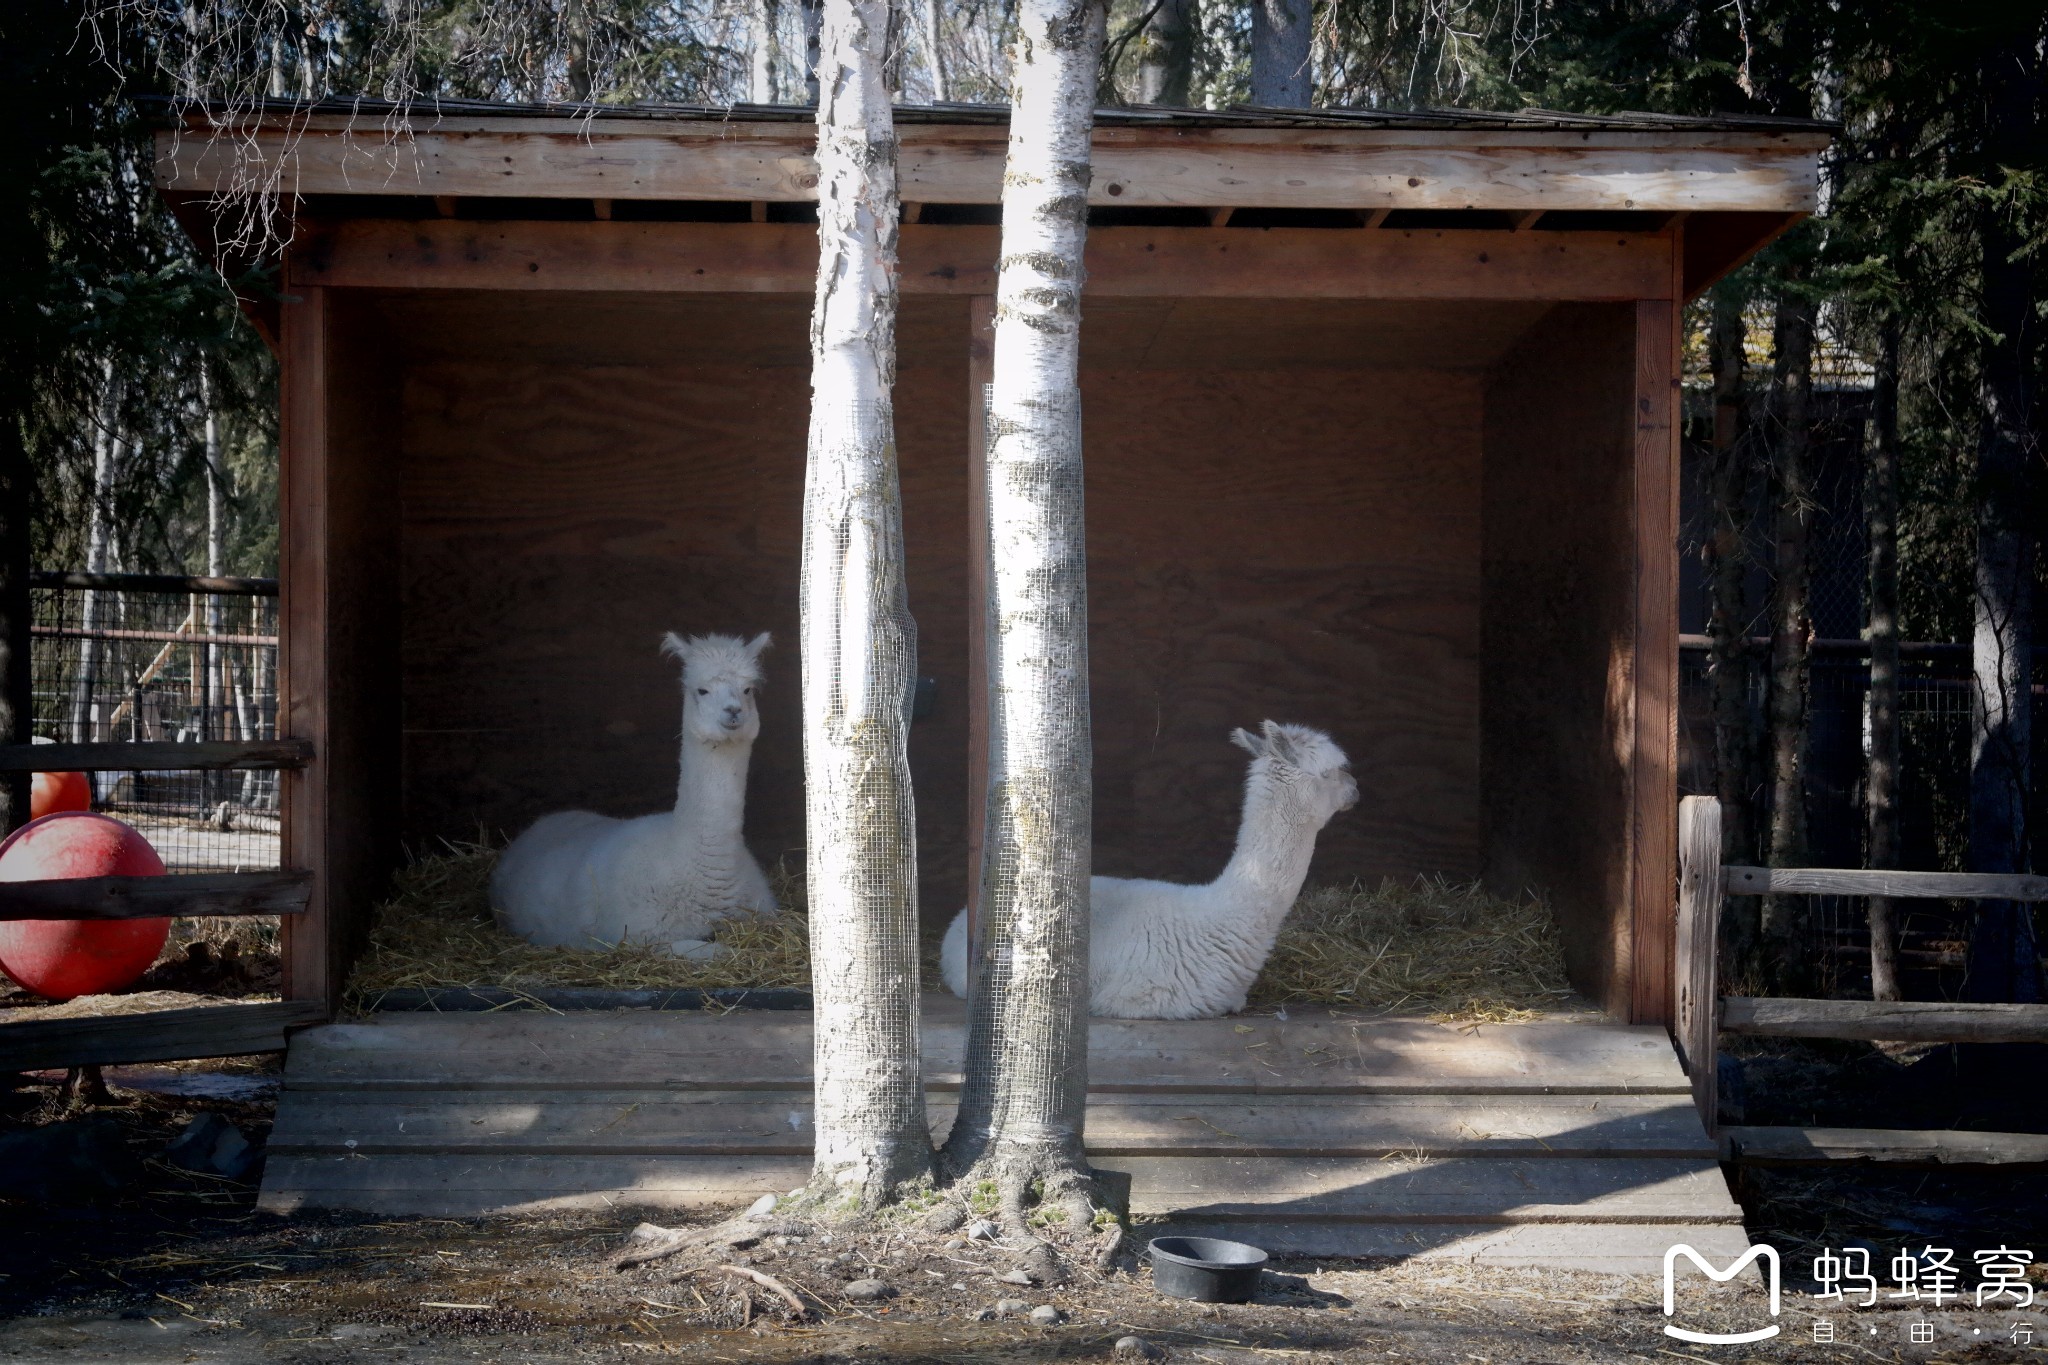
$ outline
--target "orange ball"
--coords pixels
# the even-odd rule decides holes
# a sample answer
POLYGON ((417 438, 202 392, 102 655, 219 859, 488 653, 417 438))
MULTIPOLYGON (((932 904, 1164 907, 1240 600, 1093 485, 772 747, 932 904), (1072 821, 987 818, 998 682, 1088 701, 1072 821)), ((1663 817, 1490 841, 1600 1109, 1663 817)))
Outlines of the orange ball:
POLYGON ((67 771, 63 772, 37 772, 33 774, 30 807, 31 819, 38 819, 49 814, 66 811, 87 811, 91 810, 92 788, 89 777, 83 772, 67 771))
MULTIPOLYGON (((0 970, 28 991, 56 1000, 111 991, 130 985, 149 968, 164 947, 171 924, 169 917, 125 920, 0 920, 0 970)), ((104 815, 65 810, 39 818, 15 831, 0 846, 0 882, 165 874, 165 865, 148 840, 132 827, 104 815)))

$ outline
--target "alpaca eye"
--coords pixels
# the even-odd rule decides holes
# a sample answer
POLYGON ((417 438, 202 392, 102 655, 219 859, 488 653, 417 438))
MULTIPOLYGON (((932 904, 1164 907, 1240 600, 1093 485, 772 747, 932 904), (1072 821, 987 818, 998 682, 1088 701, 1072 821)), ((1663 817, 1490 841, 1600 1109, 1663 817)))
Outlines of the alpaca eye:
POLYGON ((697 690, 697 695, 702 696, 708 695, 708 689, 701 688, 697 690))
POLYGON ((751 685, 743 689, 745 695, 750 696, 754 695, 754 689, 751 685))

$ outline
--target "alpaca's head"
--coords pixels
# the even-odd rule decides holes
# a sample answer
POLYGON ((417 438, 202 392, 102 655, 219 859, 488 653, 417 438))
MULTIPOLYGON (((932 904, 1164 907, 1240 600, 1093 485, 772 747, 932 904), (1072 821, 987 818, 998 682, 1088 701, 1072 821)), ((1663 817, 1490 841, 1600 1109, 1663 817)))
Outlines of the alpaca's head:
POLYGON ((1262 785, 1285 793, 1291 804, 1313 816, 1318 830, 1337 812, 1351 808, 1360 795, 1346 756, 1328 735, 1315 729, 1266 720, 1256 736, 1240 728, 1232 733, 1231 741, 1254 756, 1247 783, 1255 789, 1262 785))
POLYGON ((671 633, 664 636, 662 651, 683 661, 684 739, 706 745, 751 744, 760 731, 756 695, 761 682, 760 656, 772 641, 765 631, 750 641, 723 635, 683 638, 671 633))

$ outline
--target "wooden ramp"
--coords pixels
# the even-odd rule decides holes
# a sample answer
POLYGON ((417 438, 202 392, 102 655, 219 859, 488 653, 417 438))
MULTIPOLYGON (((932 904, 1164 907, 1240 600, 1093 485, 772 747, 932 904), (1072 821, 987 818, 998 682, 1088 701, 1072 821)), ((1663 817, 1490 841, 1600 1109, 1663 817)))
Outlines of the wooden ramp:
MULTIPOLYGON (((1353 1020, 1324 1017, 1183 1022, 1096 1021, 1092 1029, 1088 1146, 1098 1167, 1129 1174, 1134 1216, 1304 1254, 1447 1257, 1654 1273, 1673 1241, 1719 1258, 1748 1243, 1664 1031, 1584 1021, 1460 1028, 1411 1019, 1353 1020)), ((797 1187, 807 1177, 810 1148, 810 1015, 797 1012, 642 1012, 393 1014, 306 1030, 293 1040, 261 1198, 266 1209, 341 1208, 388 1214, 459 1216, 562 1208, 726 1206, 797 1187)), ((925 1056, 935 1132, 951 1122, 964 1030, 957 1001, 929 1002, 925 1056)))

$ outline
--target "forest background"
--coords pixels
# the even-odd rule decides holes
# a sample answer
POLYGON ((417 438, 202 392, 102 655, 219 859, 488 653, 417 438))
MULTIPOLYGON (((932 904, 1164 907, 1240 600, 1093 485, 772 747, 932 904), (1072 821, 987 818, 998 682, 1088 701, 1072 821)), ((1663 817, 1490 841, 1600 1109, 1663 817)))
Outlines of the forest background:
MULTIPOLYGON (((2044 10, 2037 2, 1934 6, 1904 0, 1113 0, 1100 84, 1102 104, 1763 114, 1829 120, 1841 128, 1823 169, 1823 210, 1696 304, 1688 326, 1688 436, 1704 453, 1705 523, 1696 538, 1711 654, 1716 782, 1729 814, 1732 858, 1801 862, 1810 671, 1815 386, 1849 372, 1870 391, 1855 438, 1869 568, 1862 606, 1876 683, 1900 640, 1965 643, 1975 650, 1970 792, 1956 810, 1950 860, 1993 871, 2037 866, 2030 664, 2041 601, 2043 299, 2039 259, 2048 224, 2048 140, 2042 139, 2044 10)), ((277 563, 275 364, 219 277, 196 254, 151 187, 148 129, 170 101, 385 99, 419 111, 450 98, 566 103, 810 104, 818 19, 812 0, 17 0, 0 11, 0 177, 0 535, 36 567, 269 575, 277 563)), ((901 0, 892 24, 891 77, 904 102, 1003 102, 1015 0, 901 0)), ((2027 912, 2014 909, 1971 954, 1980 998, 2039 998, 2038 953, 2027 912)), ((1880 717, 1868 750, 1866 862, 1896 863, 1898 747, 1880 717)), ((1802 927, 1767 903, 1753 922, 1729 925, 1737 961, 1779 963, 1802 927)), ((261 270, 234 284, 246 292, 270 288, 261 270)))

